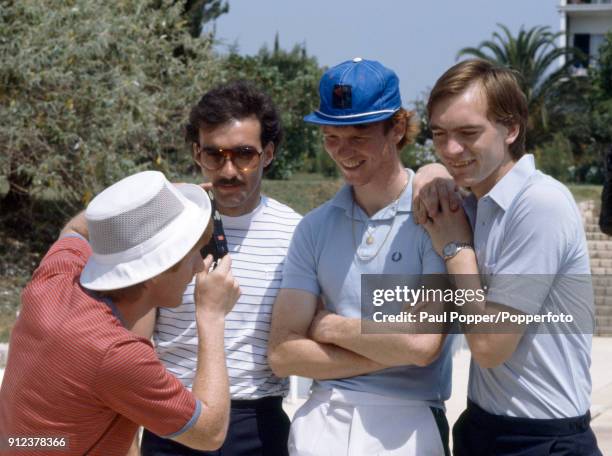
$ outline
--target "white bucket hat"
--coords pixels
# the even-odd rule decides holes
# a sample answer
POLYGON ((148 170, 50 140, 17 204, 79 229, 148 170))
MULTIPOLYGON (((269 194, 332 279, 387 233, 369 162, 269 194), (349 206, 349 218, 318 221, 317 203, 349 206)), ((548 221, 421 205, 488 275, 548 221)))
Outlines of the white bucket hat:
POLYGON ((211 214, 211 203, 205 191, 197 185, 185 184, 176 187, 169 182, 161 172, 145 171, 125 178, 104 190, 91 201, 85 212, 89 233, 89 241, 93 252, 83 270, 80 279, 81 285, 87 289, 105 291, 123 288, 148 280, 175 265, 194 247, 208 225, 211 214))

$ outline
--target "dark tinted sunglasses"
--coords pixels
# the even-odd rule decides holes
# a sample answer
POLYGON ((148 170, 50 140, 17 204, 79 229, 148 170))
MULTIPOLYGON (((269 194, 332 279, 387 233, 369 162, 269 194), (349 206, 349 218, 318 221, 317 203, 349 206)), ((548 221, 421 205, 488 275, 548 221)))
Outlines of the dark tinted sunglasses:
POLYGON ((200 153, 200 158, 202 166, 209 170, 217 170, 223 167, 226 160, 230 160, 237 168, 244 171, 254 168, 258 165, 260 157, 263 151, 251 146, 246 145, 242 146, 238 146, 231 148, 218 148, 210 146, 201 146, 197 143, 196 145, 200 153))

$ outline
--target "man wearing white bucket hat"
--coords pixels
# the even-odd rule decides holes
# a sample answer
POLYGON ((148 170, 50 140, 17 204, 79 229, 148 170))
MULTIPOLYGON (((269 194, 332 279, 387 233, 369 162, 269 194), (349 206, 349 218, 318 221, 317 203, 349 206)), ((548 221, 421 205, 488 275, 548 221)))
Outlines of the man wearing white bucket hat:
POLYGON ((208 272, 212 258, 201 259, 200 251, 212 234, 210 201, 202 189, 194 185, 172 186, 160 172, 148 171, 130 176, 109 187, 92 200, 86 211, 70 221, 42 261, 23 293, 21 312, 11 334, 9 357, 0 394, 0 452, 20 446, 21 454, 47 454, 50 448, 61 450, 63 454, 126 455, 139 425, 198 449, 214 449, 222 444, 227 427, 229 407, 228 384, 223 345, 224 318, 239 296, 239 288, 230 271, 231 260, 226 256, 214 271, 208 272), (196 312, 199 342, 198 369, 191 393, 159 362, 150 342, 132 332, 133 325, 154 306, 179 306, 184 289, 195 273, 196 277, 196 312))

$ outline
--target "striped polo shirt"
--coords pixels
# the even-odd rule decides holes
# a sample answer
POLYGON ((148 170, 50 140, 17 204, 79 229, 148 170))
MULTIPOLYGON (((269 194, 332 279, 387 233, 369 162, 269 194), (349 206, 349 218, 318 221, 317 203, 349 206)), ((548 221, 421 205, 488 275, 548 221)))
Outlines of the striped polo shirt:
MULTIPOLYGON (((232 274, 240 285, 241 295, 233 309, 226 317, 225 341, 226 357, 230 383, 230 391, 232 399, 255 399, 263 397, 285 395, 288 389, 288 381, 275 376, 267 363, 267 348, 273 304, 280 288, 284 261, 295 228, 302 217, 290 208, 268 197, 262 195, 260 203, 252 212, 238 217, 221 216, 232 261, 232 274)), ((182 305, 176 308, 160 308, 154 334, 154 340, 158 356, 165 366, 181 380, 186 387, 191 388, 196 369, 197 351, 197 335, 195 319, 194 286, 193 280, 185 290, 182 305)))
POLYGON ((21 312, 11 334, 9 357, 0 393, 0 454, 5 454, 7 437, 63 437, 66 446, 61 448, 23 448, 15 454, 32 455, 126 455, 140 424, 153 432, 168 437, 184 432, 197 421, 201 408, 200 402, 159 362, 150 341, 132 333, 123 326, 115 309, 79 286, 79 276, 91 252, 89 245, 83 238, 68 236, 56 242, 45 256, 22 295, 21 312))

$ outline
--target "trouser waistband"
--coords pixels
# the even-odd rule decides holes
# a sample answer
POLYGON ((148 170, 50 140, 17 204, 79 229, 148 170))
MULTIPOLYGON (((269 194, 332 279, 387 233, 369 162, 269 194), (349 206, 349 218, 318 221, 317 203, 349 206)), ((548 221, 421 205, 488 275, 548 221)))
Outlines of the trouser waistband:
POLYGON ((231 408, 246 409, 261 409, 282 408, 283 396, 269 396, 265 397, 256 399, 231 399, 231 408))
POLYGON ((467 411, 470 419, 476 420, 480 426, 490 429, 495 429, 498 433, 527 435, 536 436, 557 436, 570 435, 586 431, 589 427, 590 423, 590 411, 581 416, 567 418, 541 419, 502 416, 489 413, 470 400, 468 398, 467 411))

